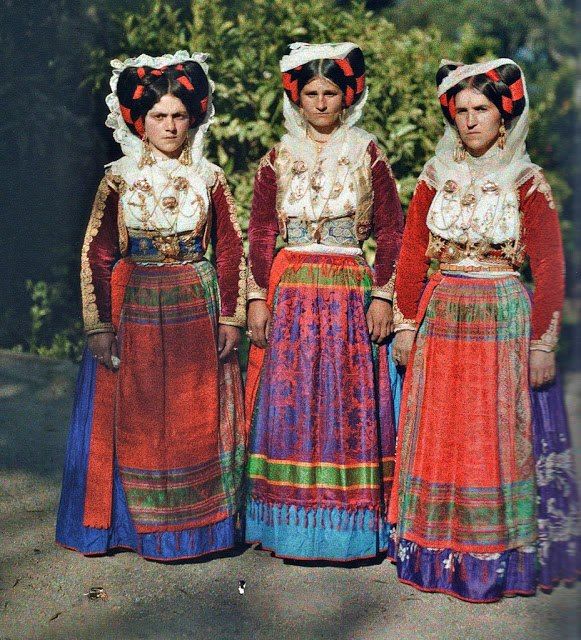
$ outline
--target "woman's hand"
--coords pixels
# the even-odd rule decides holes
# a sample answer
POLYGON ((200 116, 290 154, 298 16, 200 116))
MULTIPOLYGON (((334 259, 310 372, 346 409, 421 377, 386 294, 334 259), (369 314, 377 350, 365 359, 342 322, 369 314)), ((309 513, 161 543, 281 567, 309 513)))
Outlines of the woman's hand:
POLYGON ((222 362, 224 360, 234 351, 238 351, 238 347, 240 342, 241 337, 239 328, 234 326, 224 324, 220 324, 218 328, 218 348, 219 358, 222 362))
POLYGON ((88 338, 88 345, 90 350, 99 363, 103 365, 108 369, 113 370, 117 370, 119 366, 118 347, 116 338, 114 332, 104 332, 91 335, 88 338))
POLYGON ((251 300, 249 304, 247 321, 248 325, 248 335, 253 345, 262 348, 266 348, 269 336, 272 317, 265 300, 251 300))
POLYGON ((377 298, 374 298, 370 304, 366 316, 367 324, 371 340, 377 344, 383 343, 392 332, 393 328, 393 311, 391 303, 389 301, 377 298))
POLYGON ((401 330, 396 333, 392 347, 392 357, 396 364, 403 367, 407 366, 410 354, 415 338, 416 332, 413 330, 401 330))
POLYGON ((529 368, 530 384, 533 388, 537 388, 549 383, 555 378, 556 372, 556 361, 554 352, 547 352, 533 349, 530 353, 529 368))

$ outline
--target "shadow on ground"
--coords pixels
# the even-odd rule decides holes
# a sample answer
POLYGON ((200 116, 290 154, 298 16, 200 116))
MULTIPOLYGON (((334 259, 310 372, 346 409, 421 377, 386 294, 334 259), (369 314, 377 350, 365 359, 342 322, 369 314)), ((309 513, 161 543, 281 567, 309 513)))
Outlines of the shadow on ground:
MULTIPOLYGON (((0 474, 0 528, 3 542, 0 546, 0 640, 170 640, 179 639, 198 640, 286 640, 477 640, 538 640, 578 638, 581 630, 575 613, 580 590, 560 588, 550 595, 510 599, 490 605, 469 605, 441 595, 422 594, 397 582, 394 569, 389 563, 347 568, 284 563, 261 551, 243 549, 211 561, 167 565, 145 561, 130 552, 89 559, 54 546, 54 519, 59 494, 62 463, 76 368, 73 364, 0 351, 0 447, 3 453, 0 474), (89 600, 84 594, 93 586, 103 587, 109 596, 106 600, 89 600), (246 580, 245 594, 238 593, 238 580, 246 580)), ((581 374, 571 374, 568 381, 569 412, 579 417, 581 374)), ((574 428, 577 452, 579 448, 579 430, 574 428)))

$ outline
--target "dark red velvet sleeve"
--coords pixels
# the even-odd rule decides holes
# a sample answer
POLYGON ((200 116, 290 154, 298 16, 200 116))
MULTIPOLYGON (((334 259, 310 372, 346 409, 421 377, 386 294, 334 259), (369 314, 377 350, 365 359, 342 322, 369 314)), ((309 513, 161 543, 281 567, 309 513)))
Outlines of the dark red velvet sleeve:
POLYGON ((553 201, 550 187, 542 174, 538 174, 522 186, 519 191, 523 224, 523 240, 529 259, 535 287, 532 315, 532 346, 549 350, 555 348, 558 338, 564 297, 565 281, 565 267, 561 234, 557 210, 553 201))
POLYGON ((435 194, 435 190, 427 185, 424 181, 420 181, 417 185, 408 210, 403 237, 401 250, 397 265, 397 272, 395 282, 397 305, 405 322, 414 321, 426 280, 427 272, 430 262, 426 255, 429 239, 429 232, 426 222, 427 213, 435 194))
POLYGON ((255 177, 252 205, 248 231, 249 243, 249 299, 266 299, 269 277, 274 256, 279 229, 276 207, 277 184, 275 171, 273 167, 276 156, 276 150, 272 149, 261 161, 255 177))
POLYGON ((242 327, 245 325, 246 301, 246 269, 241 230, 237 218, 235 204, 223 173, 219 172, 211 195, 214 220, 212 226, 212 242, 215 254, 221 305, 219 323, 242 327))
POLYGON ((114 264, 120 258, 118 223, 118 206, 119 194, 105 175, 99 186, 86 232, 81 257, 81 286, 84 326, 87 334, 113 331, 111 316, 111 274, 114 264))
POLYGON ((388 286, 393 273, 400 249, 403 223, 403 215, 395 181, 389 164, 386 158, 374 142, 370 142, 368 150, 371 157, 373 200, 373 230, 377 245, 374 268, 374 288, 372 295, 391 298, 393 293, 393 283, 388 286))

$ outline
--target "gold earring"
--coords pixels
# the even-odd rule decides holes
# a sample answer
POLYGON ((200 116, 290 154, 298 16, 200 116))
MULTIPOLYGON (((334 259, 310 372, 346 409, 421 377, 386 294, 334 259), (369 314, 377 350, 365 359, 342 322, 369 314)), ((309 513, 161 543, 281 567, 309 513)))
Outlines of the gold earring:
POLYGON ((459 163, 465 160, 466 156, 466 148, 463 142, 459 136, 458 137, 453 156, 454 161, 459 163))
POLYGON ((151 150, 147 136, 144 134, 142 138, 142 144, 141 157, 138 163, 138 166, 140 169, 155 164, 155 159, 151 150))
POLYGON ((499 128, 498 145, 499 149, 503 150, 505 148, 506 142, 506 128, 504 122, 504 120, 501 120, 501 123, 499 128))
POLYGON ((191 144, 191 140, 189 134, 188 134, 183 144, 181 153, 179 157, 179 161, 182 165, 189 166, 192 164, 191 144))

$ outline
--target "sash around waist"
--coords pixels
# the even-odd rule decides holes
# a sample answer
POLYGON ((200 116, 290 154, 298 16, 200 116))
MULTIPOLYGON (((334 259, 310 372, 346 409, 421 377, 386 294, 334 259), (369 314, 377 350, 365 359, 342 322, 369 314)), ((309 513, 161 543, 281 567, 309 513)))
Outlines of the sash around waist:
POLYGON ((192 236, 191 232, 165 236, 157 234, 130 233, 127 258, 136 262, 159 263, 190 262, 197 262, 203 260, 204 254, 201 236, 192 236))

